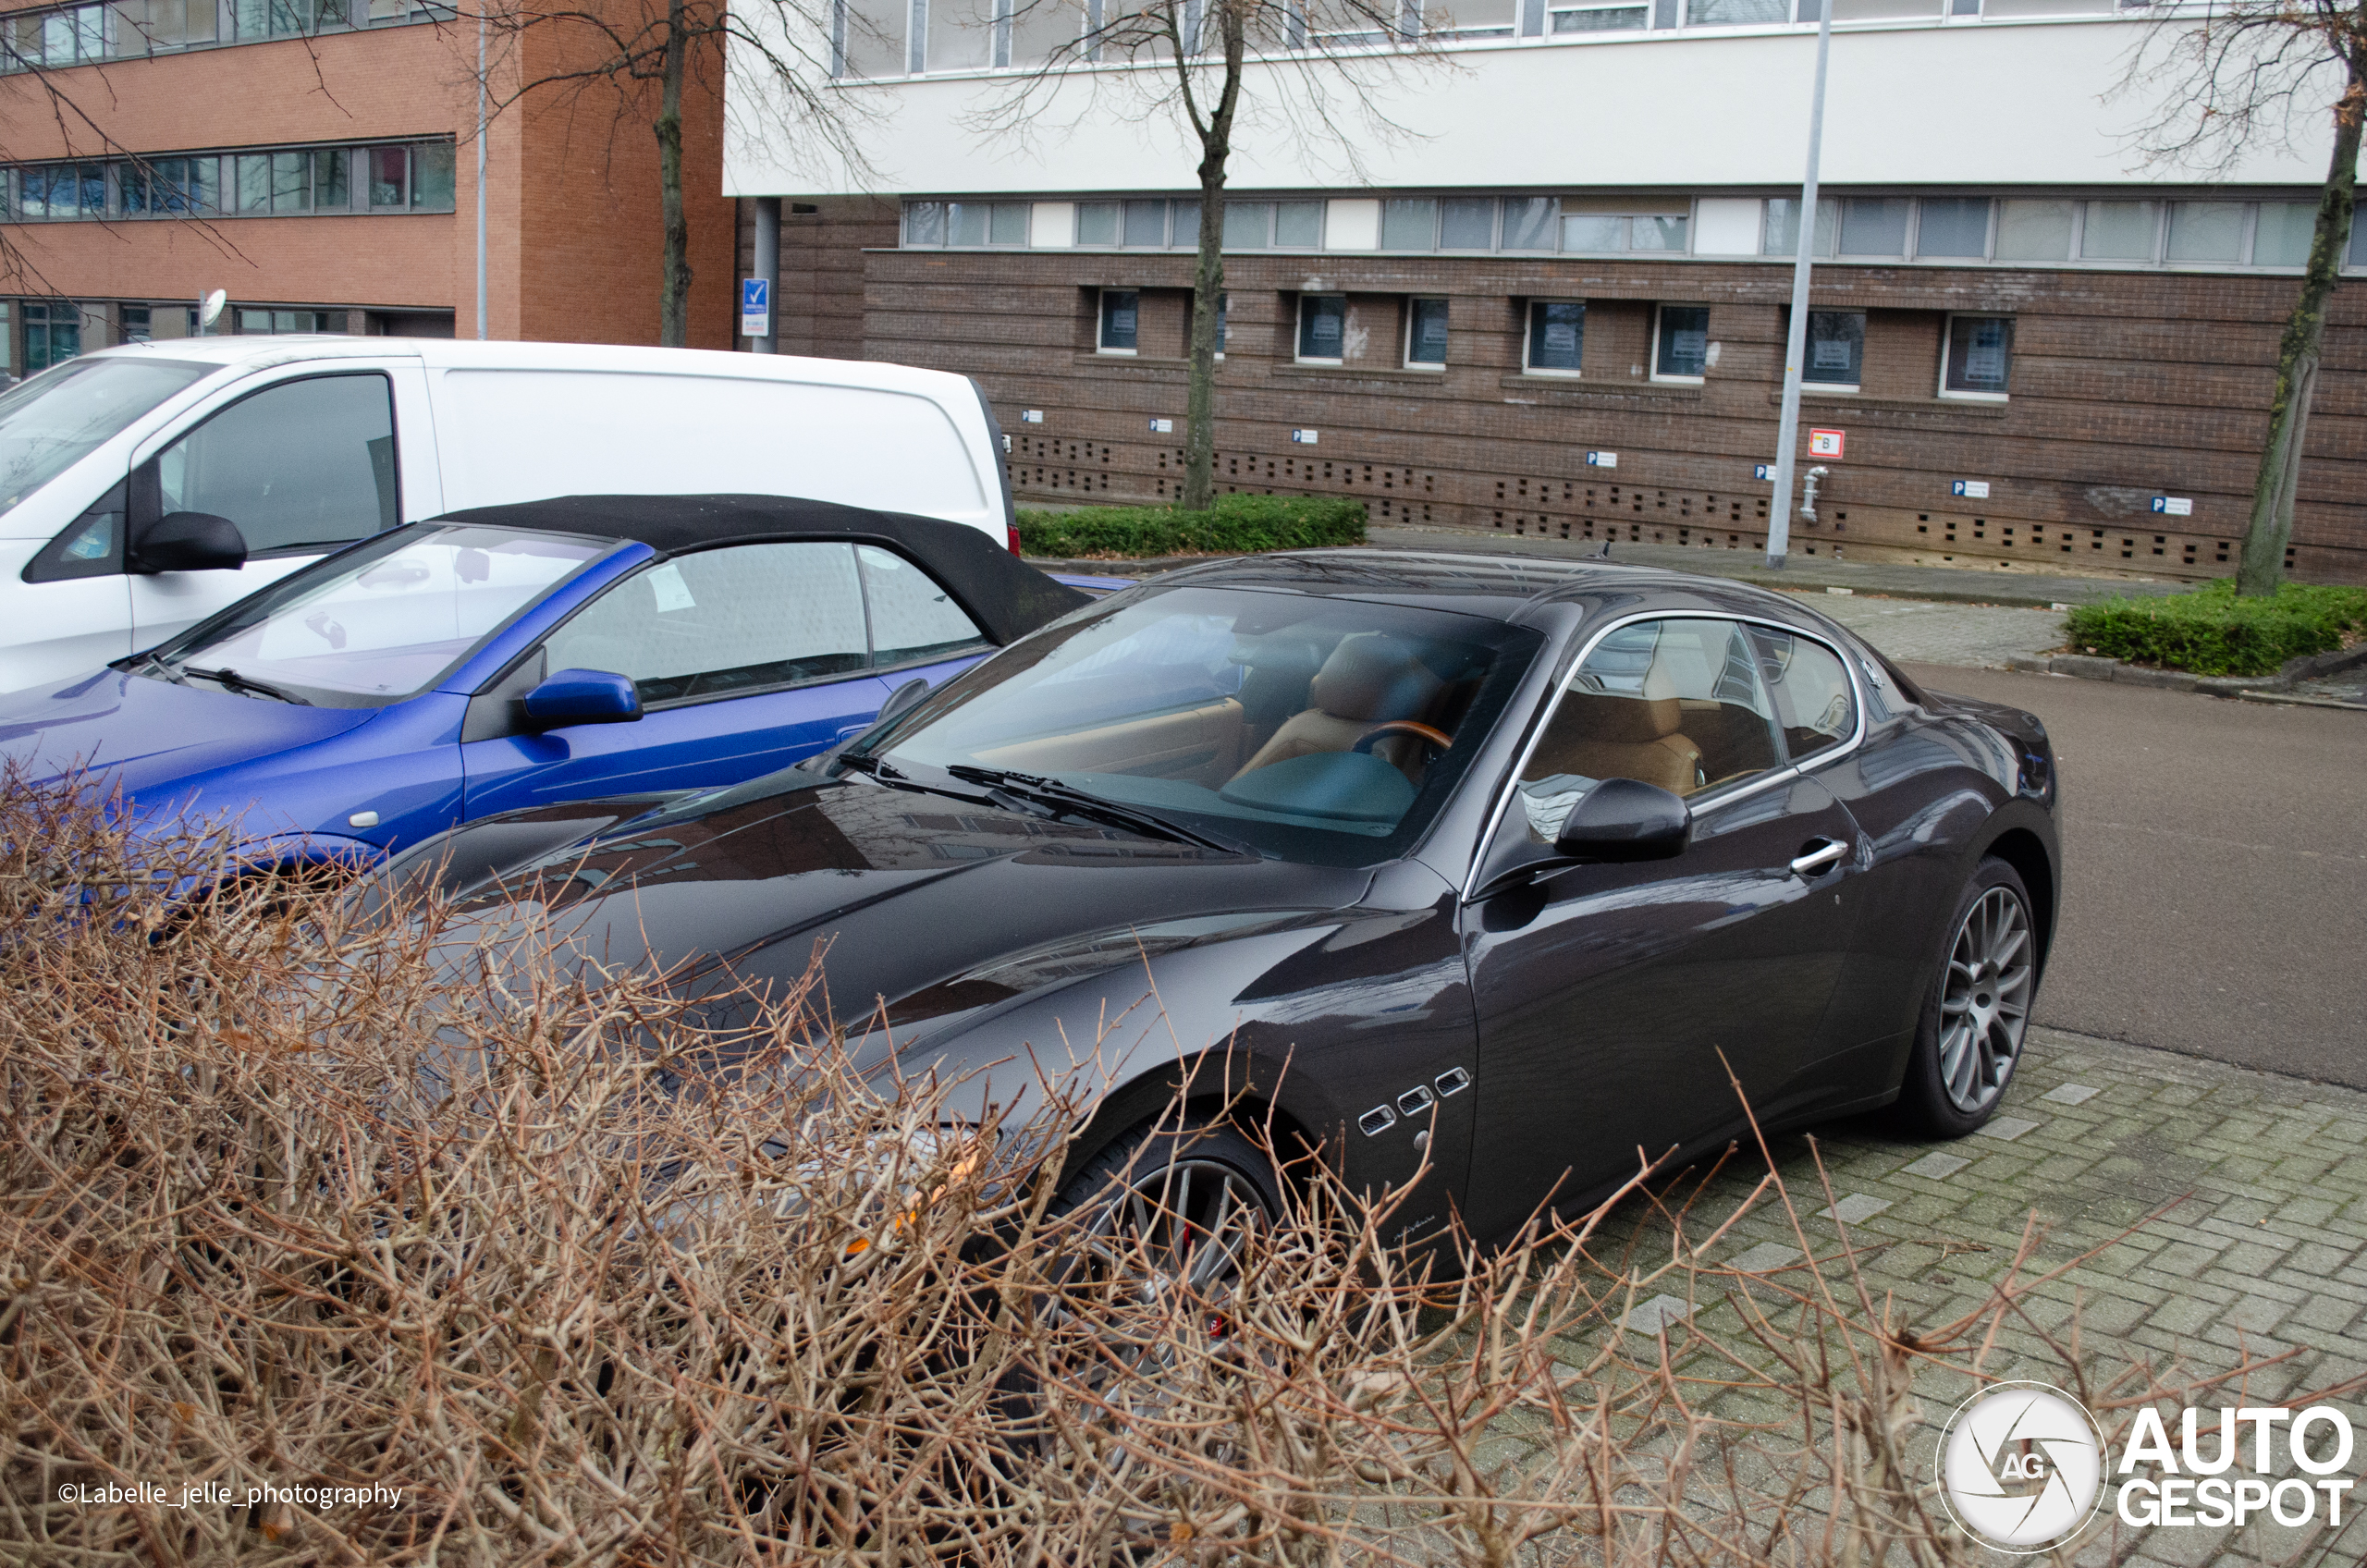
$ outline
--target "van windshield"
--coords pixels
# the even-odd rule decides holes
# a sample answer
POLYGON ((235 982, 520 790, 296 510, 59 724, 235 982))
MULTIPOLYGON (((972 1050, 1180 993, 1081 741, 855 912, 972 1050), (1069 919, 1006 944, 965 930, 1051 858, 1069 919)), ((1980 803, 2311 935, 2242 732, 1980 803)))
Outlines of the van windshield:
POLYGON ((0 396, 0 513, 14 508, 59 473, 178 392, 220 368, 215 365, 165 360, 96 358, 73 361, 37 375, 0 396))

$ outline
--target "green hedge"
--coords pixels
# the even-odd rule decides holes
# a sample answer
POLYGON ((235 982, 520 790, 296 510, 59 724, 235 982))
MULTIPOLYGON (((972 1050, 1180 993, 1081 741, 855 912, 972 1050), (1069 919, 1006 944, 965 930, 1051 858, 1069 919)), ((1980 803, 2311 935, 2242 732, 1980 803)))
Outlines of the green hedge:
POLYGON ((1210 511, 1196 513, 1159 507, 1098 507, 1061 512, 1020 510, 1017 521, 1024 552, 1029 556, 1071 558, 1098 556, 1153 557, 1184 554, 1241 554, 1286 549, 1364 544, 1367 508, 1361 501, 1337 497, 1301 497, 1230 494, 1220 496, 1210 511))
POLYGON ((2074 608, 2066 619, 2073 650, 2204 675, 2261 676, 2274 673, 2288 659, 2339 649, 2345 633, 2367 631, 2367 589, 2285 583, 2274 596, 2236 597, 2232 581, 2219 581, 2191 594, 2144 599, 2115 598, 2074 608))

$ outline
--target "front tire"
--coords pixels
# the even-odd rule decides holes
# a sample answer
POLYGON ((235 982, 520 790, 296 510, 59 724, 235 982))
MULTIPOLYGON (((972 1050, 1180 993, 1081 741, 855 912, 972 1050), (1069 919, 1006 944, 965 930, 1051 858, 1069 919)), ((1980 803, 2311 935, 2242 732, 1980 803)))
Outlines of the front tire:
POLYGON ((1929 1135, 1951 1139, 1967 1135, 1992 1119, 2021 1059, 2038 980, 2037 928, 2029 894, 2017 871, 2001 860, 1984 859, 1952 912, 1938 964, 1923 1002, 1899 1104, 1907 1119, 1929 1135))

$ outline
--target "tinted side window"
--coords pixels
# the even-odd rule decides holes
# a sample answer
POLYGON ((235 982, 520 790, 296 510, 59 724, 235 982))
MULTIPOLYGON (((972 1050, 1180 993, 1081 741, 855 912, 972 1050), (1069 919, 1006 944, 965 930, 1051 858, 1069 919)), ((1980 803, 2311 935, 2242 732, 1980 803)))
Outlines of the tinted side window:
POLYGON ((1781 766, 1773 714, 1748 634, 1738 623, 1711 619, 1669 619, 1637 623, 1606 635, 1574 673, 1522 775, 1517 792, 1533 840, 1551 843, 1578 801, 1600 780, 1611 778, 1633 778, 1687 796, 1781 766))
POLYGON ((160 515, 185 510, 220 515, 237 523, 251 554, 294 546, 338 545, 392 528, 399 521, 390 384, 385 375, 364 374, 311 377, 276 386, 234 404, 164 451, 154 461, 160 515))
POLYGON ((1839 657, 1820 642, 1761 627, 1756 633, 1762 648, 1766 676, 1792 761, 1799 761, 1846 741, 1856 729, 1856 703, 1846 670, 1839 657))
POLYGON ((25 582, 35 582, 117 574, 122 570, 122 552, 127 486, 121 483, 43 547, 20 575, 25 582))
POLYGON ((547 670, 579 668, 620 673, 634 680, 645 705, 718 696, 861 671, 867 663, 863 601, 852 547, 840 543, 754 545, 694 552, 645 570, 617 584, 559 630, 546 644, 547 670))
POLYGON ((986 640, 977 626, 938 583, 918 567, 884 548, 860 546, 864 587, 868 597, 875 665, 882 668, 950 655, 980 646, 986 640))

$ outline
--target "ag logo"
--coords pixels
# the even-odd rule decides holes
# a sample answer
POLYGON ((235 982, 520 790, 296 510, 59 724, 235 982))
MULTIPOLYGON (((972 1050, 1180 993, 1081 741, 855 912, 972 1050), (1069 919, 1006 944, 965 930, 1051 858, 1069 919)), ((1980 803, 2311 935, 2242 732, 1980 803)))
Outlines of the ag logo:
POLYGON ((2102 1434, 2083 1406, 2058 1389, 2034 1381, 1998 1383, 1959 1406, 1941 1436, 1937 1463, 1941 1493, 1955 1521, 1977 1540, 1998 1550, 2027 1554, 2047 1550, 2078 1534, 2093 1516, 2102 1500, 2106 1455, 2102 1434))

